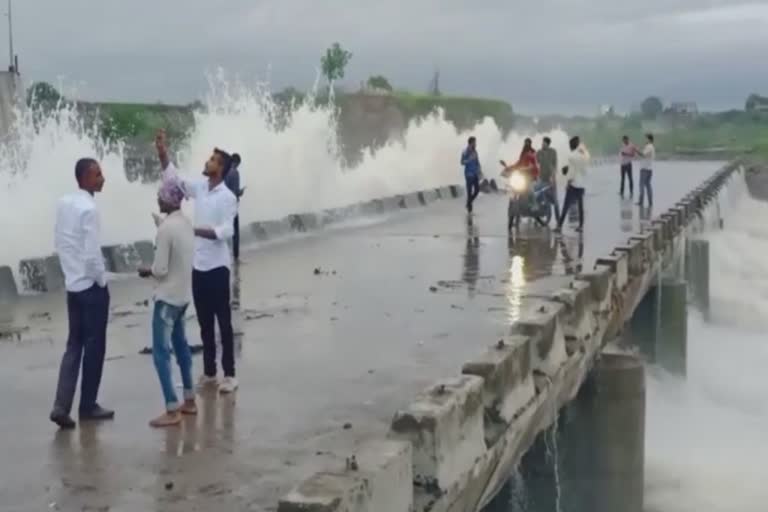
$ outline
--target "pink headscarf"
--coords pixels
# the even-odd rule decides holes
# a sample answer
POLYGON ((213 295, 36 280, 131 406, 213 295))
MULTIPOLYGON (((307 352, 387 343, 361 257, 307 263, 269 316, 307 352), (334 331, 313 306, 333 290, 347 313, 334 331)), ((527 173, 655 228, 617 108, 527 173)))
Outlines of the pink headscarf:
POLYGON ((157 196, 164 202, 174 207, 179 208, 185 196, 181 181, 177 177, 174 176, 170 177, 165 177, 162 182, 157 196))

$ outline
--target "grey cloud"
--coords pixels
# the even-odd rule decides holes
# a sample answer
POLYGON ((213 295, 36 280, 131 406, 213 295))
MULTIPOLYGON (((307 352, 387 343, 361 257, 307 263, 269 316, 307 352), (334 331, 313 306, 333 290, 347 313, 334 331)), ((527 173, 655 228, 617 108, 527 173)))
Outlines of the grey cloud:
POLYGON ((608 101, 626 107, 652 91, 671 98, 690 97, 705 105, 740 104, 748 91, 768 87, 768 71, 757 65, 768 42, 768 4, 739 0, 547 0, 526 4, 504 0, 465 1, 455 0, 231 0, 217 4, 201 0, 130 1, 114 0, 16 0, 17 46, 28 76, 50 80, 62 75, 78 86, 82 96, 142 100, 187 101, 205 92, 205 70, 221 66, 250 78, 270 68, 275 86, 312 84, 320 54, 327 45, 338 40, 355 53, 346 81, 353 84, 372 73, 384 73, 399 85, 423 90, 435 66, 441 69, 444 88, 458 93, 500 96, 518 105, 577 105, 587 109, 608 101))

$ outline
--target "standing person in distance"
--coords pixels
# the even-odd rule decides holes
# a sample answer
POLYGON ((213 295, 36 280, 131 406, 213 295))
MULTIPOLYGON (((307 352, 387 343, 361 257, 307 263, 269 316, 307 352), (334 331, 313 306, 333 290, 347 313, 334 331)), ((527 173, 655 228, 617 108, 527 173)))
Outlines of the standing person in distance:
POLYGON ((69 333, 65 352, 61 362, 55 399, 49 419, 63 429, 73 429, 76 424, 70 415, 82 361, 82 377, 79 410, 79 420, 106 420, 114 418, 114 411, 102 408, 97 401, 102 375, 105 356, 110 297, 107 287, 106 271, 101 250, 101 231, 100 218, 93 196, 102 191, 105 180, 99 163, 95 159, 84 158, 77 161, 75 168, 75 176, 79 190, 60 199, 57 207, 55 229, 55 246, 65 278, 69 327, 69 333))
POLYGON ((542 143, 542 148, 538 151, 537 156, 539 167, 539 178, 543 183, 547 183, 550 187, 547 191, 549 198, 554 209, 555 214, 554 218, 558 219, 560 215, 559 200, 558 200, 556 176, 558 164, 558 160, 557 151, 551 147, 551 137, 544 137, 542 143))
POLYGON ((628 185, 630 197, 631 199, 633 196, 633 159, 638 155, 639 151, 635 145, 631 143, 628 136, 624 135, 622 138, 622 145, 620 151, 620 157, 621 165, 620 170, 621 174, 620 195, 623 199, 624 195, 625 185, 625 180, 628 180, 628 185))
POLYGON ((640 195, 638 205, 642 207, 647 193, 649 207, 653 207, 653 197, 652 182, 653 170, 655 163, 656 152, 655 148, 654 135, 649 132, 646 136, 646 144, 641 152, 642 158, 640 172, 640 195))
MULTIPOLYGON (((241 156, 237 153, 232 154, 231 165, 225 176, 224 180, 227 188, 236 196, 239 208, 240 199, 243 195, 245 188, 241 186, 241 176, 239 170, 239 166, 241 163, 241 156)), ((234 218, 232 245, 234 261, 239 262, 240 237, 239 213, 234 218)))
POLYGON ((153 278, 157 283, 154 298, 154 307, 152 325, 152 354, 165 402, 166 413, 150 421, 150 426, 157 428, 180 425, 183 414, 192 415, 197 414, 194 385, 192 374, 192 357, 185 333, 185 316, 192 294, 191 277, 193 270, 193 262, 195 238, 193 226, 181 210, 184 192, 178 180, 164 180, 158 193, 158 205, 161 213, 166 215, 158 227, 156 238, 153 266, 139 268, 138 273, 142 278, 153 278), (183 403, 179 402, 172 377, 170 358, 172 348, 182 377, 183 403))
POLYGON ((480 191, 480 185, 481 167, 476 146, 476 138, 472 135, 468 140, 468 144, 461 156, 461 163, 464 167, 464 171, 466 186, 466 191, 467 197, 466 208, 469 214, 473 212, 473 203, 480 191))
POLYGON ((169 158, 165 132, 161 130, 156 137, 155 143, 165 180, 177 177, 186 196, 195 199, 194 227, 195 241, 192 280, 192 292, 203 345, 204 373, 200 378, 199 385, 204 388, 217 386, 221 393, 232 393, 239 387, 235 374, 235 368, 230 283, 230 271, 232 263, 228 242, 233 236, 234 219, 237 214, 237 199, 224 183, 224 174, 231 164, 231 155, 216 147, 205 164, 202 179, 181 177, 169 158), (220 383, 217 378, 215 326, 217 320, 221 336, 223 379, 220 383))
POLYGON ((585 184, 590 156, 588 150, 581 143, 580 138, 577 136, 570 139, 569 146, 571 151, 568 158, 568 165, 562 169, 563 174, 567 176, 568 182, 563 206, 556 231, 560 233, 569 210, 574 203, 578 204, 579 218, 579 224, 576 231, 582 233, 585 219, 584 210, 584 206, 585 184))

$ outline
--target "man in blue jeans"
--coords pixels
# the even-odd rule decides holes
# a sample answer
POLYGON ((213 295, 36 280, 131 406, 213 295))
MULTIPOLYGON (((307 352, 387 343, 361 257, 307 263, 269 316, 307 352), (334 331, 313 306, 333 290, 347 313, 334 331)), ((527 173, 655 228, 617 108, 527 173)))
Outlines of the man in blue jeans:
POLYGON ((153 267, 139 269, 139 276, 147 278, 152 277, 157 281, 152 328, 152 350, 154 362, 164 397, 166 412, 149 422, 151 427, 159 428, 180 425, 183 414, 193 415, 197 413, 192 372, 192 358, 184 330, 185 314, 192 295, 191 282, 194 251, 194 227, 179 209, 185 194, 177 178, 171 177, 164 180, 158 194, 159 209, 165 216, 158 226, 153 267), (171 371, 170 354, 171 346, 181 373, 184 403, 180 403, 175 392, 171 371))
POLYGON ((473 136, 468 139, 468 144, 461 156, 461 163, 464 168, 464 172, 466 184, 466 189, 467 199, 466 206, 468 213, 472 213, 473 209, 473 203, 480 191, 480 182, 481 168, 476 147, 476 138, 473 136))

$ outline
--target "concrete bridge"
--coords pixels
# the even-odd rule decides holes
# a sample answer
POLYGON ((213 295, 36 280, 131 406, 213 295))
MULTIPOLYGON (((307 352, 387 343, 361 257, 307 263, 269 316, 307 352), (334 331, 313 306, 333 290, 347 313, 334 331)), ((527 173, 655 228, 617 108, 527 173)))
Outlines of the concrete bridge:
MULTIPOLYGON (((54 434, 46 420, 66 325, 62 291, 22 297, 6 307, 5 333, 17 336, 0 345, 0 383, 4 410, 1 446, 6 462, 0 465, 0 494, 9 510, 164 510, 470 511, 487 506, 540 434, 556 421, 558 410, 574 399, 591 372, 601 406, 595 408, 594 431, 603 433, 603 479, 616 489, 597 510, 611 510, 620 494, 624 511, 642 507, 643 366, 620 345, 605 351, 609 341, 647 339, 648 320, 630 320, 659 309, 659 295, 670 313, 661 319, 671 344, 642 351, 678 372, 684 371, 685 335, 679 328, 687 291, 680 278, 691 277, 697 303, 706 308, 706 246, 686 243, 710 219, 717 225, 716 197, 738 165, 662 163, 656 177, 656 212, 643 211, 618 198, 615 168, 597 169, 587 198, 588 218, 584 235, 555 238, 547 231, 526 228, 510 238, 505 231, 505 197, 497 195, 482 196, 475 216, 468 219, 451 190, 408 198, 368 203, 357 208, 364 216, 316 236, 309 233, 321 217, 302 214, 277 223, 251 225, 254 240, 291 229, 305 233, 258 245, 237 269, 235 303, 240 318, 239 373, 241 388, 235 398, 201 394, 201 415, 178 428, 157 433, 145 424, 163 406, 150 360, 137 352, 149 343, 149 289, 145 283, 125 278, 112 284, 113 305, 102 402, 117 409, 117 421, 54 434), (618 416, 628 420, 617 437, 598 420, 618 416), (624 447, 621 471, 612 471, 617 446, 624 447)), ((189 318, 190 341, 197 341, 194 318, 189 318)), ((130 264, 112 251, 115 263, 130 264)))

